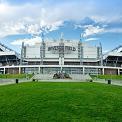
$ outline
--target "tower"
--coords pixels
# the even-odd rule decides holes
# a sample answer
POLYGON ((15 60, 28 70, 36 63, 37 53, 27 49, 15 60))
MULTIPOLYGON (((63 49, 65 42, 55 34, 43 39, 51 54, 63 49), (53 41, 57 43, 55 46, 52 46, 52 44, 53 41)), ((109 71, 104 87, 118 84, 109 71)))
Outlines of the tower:
POLYGON ((102 44, 100 42, 99 46, 100 44, 100 65, 103 66, 103 59, 102 48, 102 44))
POLYGON ((78 45, 78 57, 80 60, 80 65, 83 65, 83 49, 82 42, 83 34, 80 34, 80 39, 78 45))
POLYGON ((44 34, 43 33, 41 34, 42 42, 40 48, 40 60, 41 58, 40 64, 43 65, 43 60, 45 56, 45 45, 44 38, 44 34))
POLYGON ((62 71, 62 65, 64 65, 64 44, 63 39, 64 41, 63 37, 63 33, 61 33, 61 36, 59 44, 59 65, 61 65, 61 73, 62 71))
POLYGON ((23 63, 24 53, 24 42, 22 42, 21 53, 20 65, 24 64, 23 63))

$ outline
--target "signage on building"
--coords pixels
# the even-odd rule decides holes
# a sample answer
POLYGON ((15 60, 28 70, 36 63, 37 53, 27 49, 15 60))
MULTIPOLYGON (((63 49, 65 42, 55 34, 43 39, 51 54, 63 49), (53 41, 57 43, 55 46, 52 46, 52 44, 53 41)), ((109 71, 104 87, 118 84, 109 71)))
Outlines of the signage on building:
POLYGON ((71 51, 76 51, 76 48, 71 46, 50 46, 52 47, 48 47, 48 51, 52 51, 56 50, 60 51, 58 50, 71 51))

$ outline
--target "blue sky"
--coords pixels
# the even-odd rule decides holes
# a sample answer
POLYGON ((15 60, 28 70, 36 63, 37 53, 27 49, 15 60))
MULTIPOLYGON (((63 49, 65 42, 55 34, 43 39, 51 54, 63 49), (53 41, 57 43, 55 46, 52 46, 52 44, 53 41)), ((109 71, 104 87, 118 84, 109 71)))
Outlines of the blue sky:
POLYGON ((27 44, 33 44, 41 41, 41 37, 40 36, 42 32, 45 34, 45 39, 49 40, 50 39, 59 39, 62 31, 64 34, 64 38, 68 39, 79 40, 80 38, 80 34, 82 34, 82 41, 92 44, 96 45, 100 42, 102 43, 104 52, 108 51, 120 45, 122 45, 122 0, 0 0, 0 42, 19 52, 21 47, 21 43, 24 41, 27 44))

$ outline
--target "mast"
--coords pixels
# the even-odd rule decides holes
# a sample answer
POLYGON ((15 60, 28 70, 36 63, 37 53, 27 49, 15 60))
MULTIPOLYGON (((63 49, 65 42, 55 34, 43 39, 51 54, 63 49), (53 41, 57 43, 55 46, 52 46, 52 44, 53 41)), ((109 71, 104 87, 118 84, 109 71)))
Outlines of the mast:
POLYGON ((65 40, 63 38, 64 34, 62 32, 61 35, 59 46, 59 63, 61 66, 61 73, 62 71, 62 65, 64 65, 64 44, 63 40, 65 40))
POLYGON ((78 49, 80 61, 80 65, 83 65, 83 51, 82 42, 83 34, 81 32, 80 36, 80 40, 78 45, 78 49))
POLYGON ((44 34, 42 33, 41 35, 42 41, 40 49, 40 56, 41 62, 40 60, 40 65, 43 65, 43 60, 45 56, 45 45, 44 38, 44 34))
POLYGON ((102 50, 102 46, 101 41, 99 45, 100 45, 100 65, 103 66, 103 57, 102 50))
POLYGON ((24 42, 22 42, 21 53, 20 65, 24 64, 23 63, 24 53, 24 42))

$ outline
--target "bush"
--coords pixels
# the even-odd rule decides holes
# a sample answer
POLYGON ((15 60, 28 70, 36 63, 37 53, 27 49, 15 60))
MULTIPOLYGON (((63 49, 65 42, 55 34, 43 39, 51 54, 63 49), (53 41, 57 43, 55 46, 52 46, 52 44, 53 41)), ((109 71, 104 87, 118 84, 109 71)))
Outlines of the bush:
POLYGON ((53 79, 64 79, 69 78, 70 79, 72 78, 68 75, 70 74, 64 73, 56 73, 55 75, 54 73, 53 79))
POLYGON ((21 79, 22 78, 30 78, 34 75, 30 74, 0 74, 0 78, 5 79, 11 79, 15 78, 13 79, 17 78, 21 79))
POLYGON ((122 75, 91 75, 92 79, 98 78, 101 79, 107 79, 105 80, 110 79, 122 80, 122 75))

